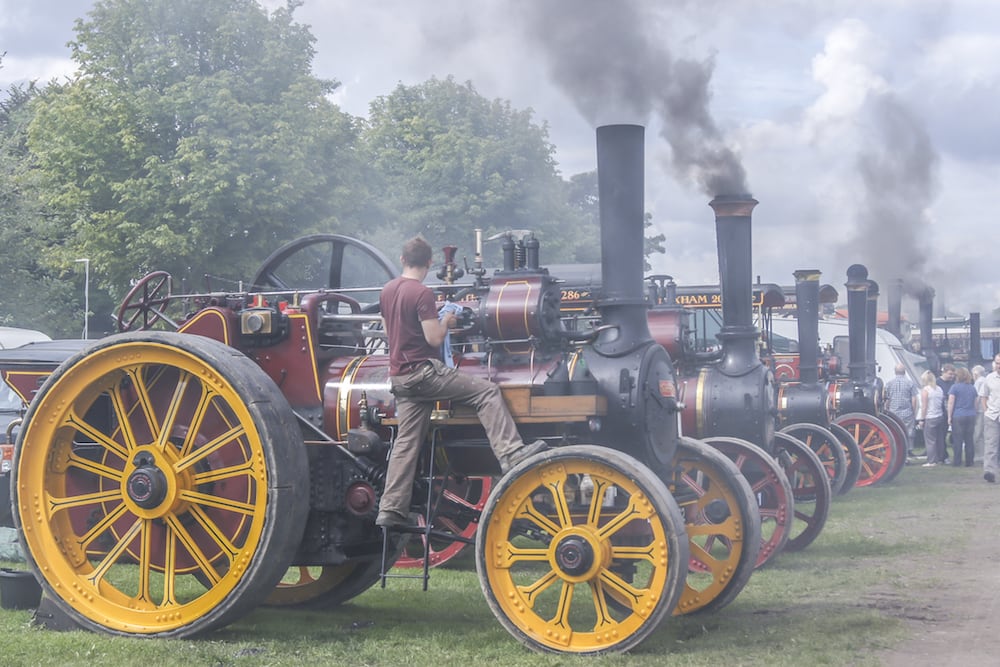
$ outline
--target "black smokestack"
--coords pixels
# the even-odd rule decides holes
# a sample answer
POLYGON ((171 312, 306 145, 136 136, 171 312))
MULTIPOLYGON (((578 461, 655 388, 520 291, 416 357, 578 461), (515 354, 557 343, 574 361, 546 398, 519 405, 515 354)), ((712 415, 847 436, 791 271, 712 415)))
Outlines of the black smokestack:
POLYGON ((612 326, 601 334, 595 346, 599 353, 607 355, 624 354, 651 340, 646 318, 647 303, 643 286, 644 176, 644 127, 636 125, 605 125, 597 128, 598 183, 602 249, 602 292, 597 304, 604 323, 612 326))
POLYGON ((819 280, 821 273, 817 270, 798 270, 793 273, 796 283, 796 300, 799 347, 799 379, 802 384, 814 384, 818 382, 818 329, 819 307, 819 280))
POLYGON ((970 343, 968 359, 969 366, 974 366, 983 362, 981 341, 981 326, 980 313, 974 312, 969 315, 970 337, 970 343))
POLYGON ((902 279, 893 279, 888 283, 887 300, 888 315, 887 324, 887 330, 901 340, 902 339, 901 324, 901 307, 903 291, 903 283, 902 279))
POLYGON ((919 314, 920 346, 922 354, 929 359, 934 352, 934 348, 932 332, 934 289, 930 287, 925 287, 918 296, 919 314))
POLYGON ((709 203, 715 212, 723 318, 723 326, 718 336, 723 346, 723 358, 719 366, 723 373, 730 375, 740 375, 761 364, 755 345, 759 333, 752 323, 751 212, 758 202, 748 195, 719 195, 709 203))
POLYGON ((854 264, 848 268, 845 286, 848 291, 847 297, 848 302, 849 360, 849 378, 856 384, 864 383, 866 375, 866 320, 868 281, 868 273, 867 268, 860 264, 854 264))
POLYGON ((877 377, 876 364, 876 342, 878 318, 878 306, 879 288, 878 283, 873 280, 869 280, 866 307, 865 350, 866 370, 868 379, 877 377))

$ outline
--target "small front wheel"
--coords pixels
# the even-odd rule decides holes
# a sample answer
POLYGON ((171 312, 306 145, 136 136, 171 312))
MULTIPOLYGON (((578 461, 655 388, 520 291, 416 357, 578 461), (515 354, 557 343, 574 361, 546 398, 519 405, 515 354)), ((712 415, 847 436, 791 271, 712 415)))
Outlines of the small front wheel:
POLYGON ((684 523, 677 505, 662 481, 648 468, 624 453, 601 447, 580 445, 563 447, 528 459, 510 471, 495 485, 484 510, 476 546, 476 564, 480 583, 490 608, 503 626, 524 644, 540 652, 586 654, 627 651, 646 639, 673 610, 682 590, 687 569, 688 551, 684 523))

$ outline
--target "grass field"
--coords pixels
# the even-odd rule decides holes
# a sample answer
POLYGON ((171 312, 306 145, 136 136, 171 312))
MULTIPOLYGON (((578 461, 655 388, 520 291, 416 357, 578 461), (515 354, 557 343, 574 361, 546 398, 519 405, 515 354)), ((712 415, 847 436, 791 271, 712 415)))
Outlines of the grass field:
POLYGON ((103 636, 82 631, 56 632, 31 626, 31 612, 0 610, 0 665, 195 665, 199 666, 318 665, 563 665, 582 662, 597 665, 879 665, 879 654, 909 637, 911 631, 893 610, 878 602, 877 592, 893 591, 902 605, 919 603, 922 585, 907 574, 914 553, 947 555, 963 548, 969 526, 957 521, 938 521, 929 540, 925 508, 946 506, 954 509, 982 507, 998 490, 983 483, 977 469, 907 467, 895 481, 884 487, 857 489, 835 499, 824 533, 802 553, 783 553, 755 573, 736 601, 718 613, 668 619, 655 634, 630 654, 581 659, 533 653, 509 636, 491 614, 481 593, 470 554, 433 571, 429 592, 421 592, 419 581, 392 579, 385 590, 377 586, 335 611, 316 612, 259 608, 231 626, 200 640, 144 640, 103 636))

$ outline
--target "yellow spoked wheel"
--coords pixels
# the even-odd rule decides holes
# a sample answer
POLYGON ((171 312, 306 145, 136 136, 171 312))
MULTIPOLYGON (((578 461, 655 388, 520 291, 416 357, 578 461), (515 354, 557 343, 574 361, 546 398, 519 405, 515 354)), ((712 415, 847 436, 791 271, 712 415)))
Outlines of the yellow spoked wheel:
POLYGON ((543 652, 587 654, 629 650, 647 637, 674 608, 686 573, 687 545, 680 513, 664 484, 648 468, 624 453, 601 447, 582 445, 559 448, 527 459, 496 483, 484 510, 476 545, 476 563, 480 583, 492 612, 510 633, 533 649, 543 652))
POLYGON ((273 590, 285 572, 302 537, 308 505, 308 471, 302 437, 286 399, 261 369, 236 349, 196 335, 140 331, 106 338, 71 358, 52 374, 31 404, 15 450, 13 490, 17 522, 28 561, 59 608, 86 628, 118 634, 188 637, 226 624, 253 609, 273 590))
POLYGON ((670 487, 684 517, 690 552, 689 571, 683 591, 674 614, 685 614, 718 610, 731 602, 745 586, 755 568, 761 543, 760 514, 751 488, 734 463, 722 453, 705 443, 688 437, 681 437, 674 460, 675 478, 670 487))

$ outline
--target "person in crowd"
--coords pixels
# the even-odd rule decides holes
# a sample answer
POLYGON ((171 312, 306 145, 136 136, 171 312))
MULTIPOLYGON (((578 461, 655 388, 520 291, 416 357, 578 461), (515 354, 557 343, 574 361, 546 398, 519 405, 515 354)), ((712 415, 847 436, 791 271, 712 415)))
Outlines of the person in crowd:
POLYGON ((943 403, 943 393, 933 372, 929 370, 921 374, 920 417, 918 424, 923 429, 927 460, 922 466, 927 467, 933 467, 946 461, 941 435, 942 431, 941 424, 945 421, 943 403))
POLYGON ((984 412, 984 450, 983 459, 984 479, 990 483, 995 483, 1000 472, 1000 353, 993 358, 993 371, 986 375, 978 393, 984 412))
MULTIPOLYGON (((974 429, 974 439, 976 451, 976 456, 981 459, 984 451, 983 434, 983 420, 984 408, 981 400, 976 400, 976 417, 974 429)), ((977 396, 978 397, 986 375, 985 368, 981 365, 975 365, 972 369, 973 381, 977 396)))
MULTIPOLYGON (((942 389, 941 406, 942 413, 945 414, 947 409, 947 403, 949 392, 955 381, 956 371, 956 367, 950 363, 946 363, 941 368, 940 375, 937 379, 937 384, 942 389)), ((940 441, 940 447, 944 463, 948 463, 948 443, 949 439, 948 424, 946 419, 942 418, 939 425, 940 441)))
POLYGON ((976 416, 976 405, 979 401, 972 380, 972 374, 968 369, 961 367, 956 370, 956 382, 950 387, 947 405, 947 420, 951 435, 953 454, 952 464, 957 467, 962 466, 964 454, 965 466, 971 467, 974 463, 975 455, 974 432, 976 416))
MULTIPOLYGON (((900 363, 896 365, 894 377, 885 384, 883 391, 885 409, 894 414, 903 422, 910 448, 915 441, 916 414, 918 406, 919 391, 915 383, 909 378, 904 364, 900 363)), ((912 451, 906 451, 907 459, 912 455, 912 451)))
POLYGON ((448 400, 473 405, 484 428, 491 447, 504 473, 530 456, 547 450, 546 442, 539 440, 527 445, 523 442, 498 386, 489 380, 464 373, 445 364, 441 357, 441 347, 456 316, 454 310, 444 309, 439 313, 433 291, 423 284, 431 265, 433 253, 430 245, 420 236, 405 242, 401 256, 402 274, 385 285, 380 295, 380 307, 388 342, 390 362, 389 377, 391 392, 395 395, 398 430, 390 451, 384 491, 380 500, 376 524, 388 530, 408 525, 413 483, 421 445, 426 438, 435 401, 448 400))

